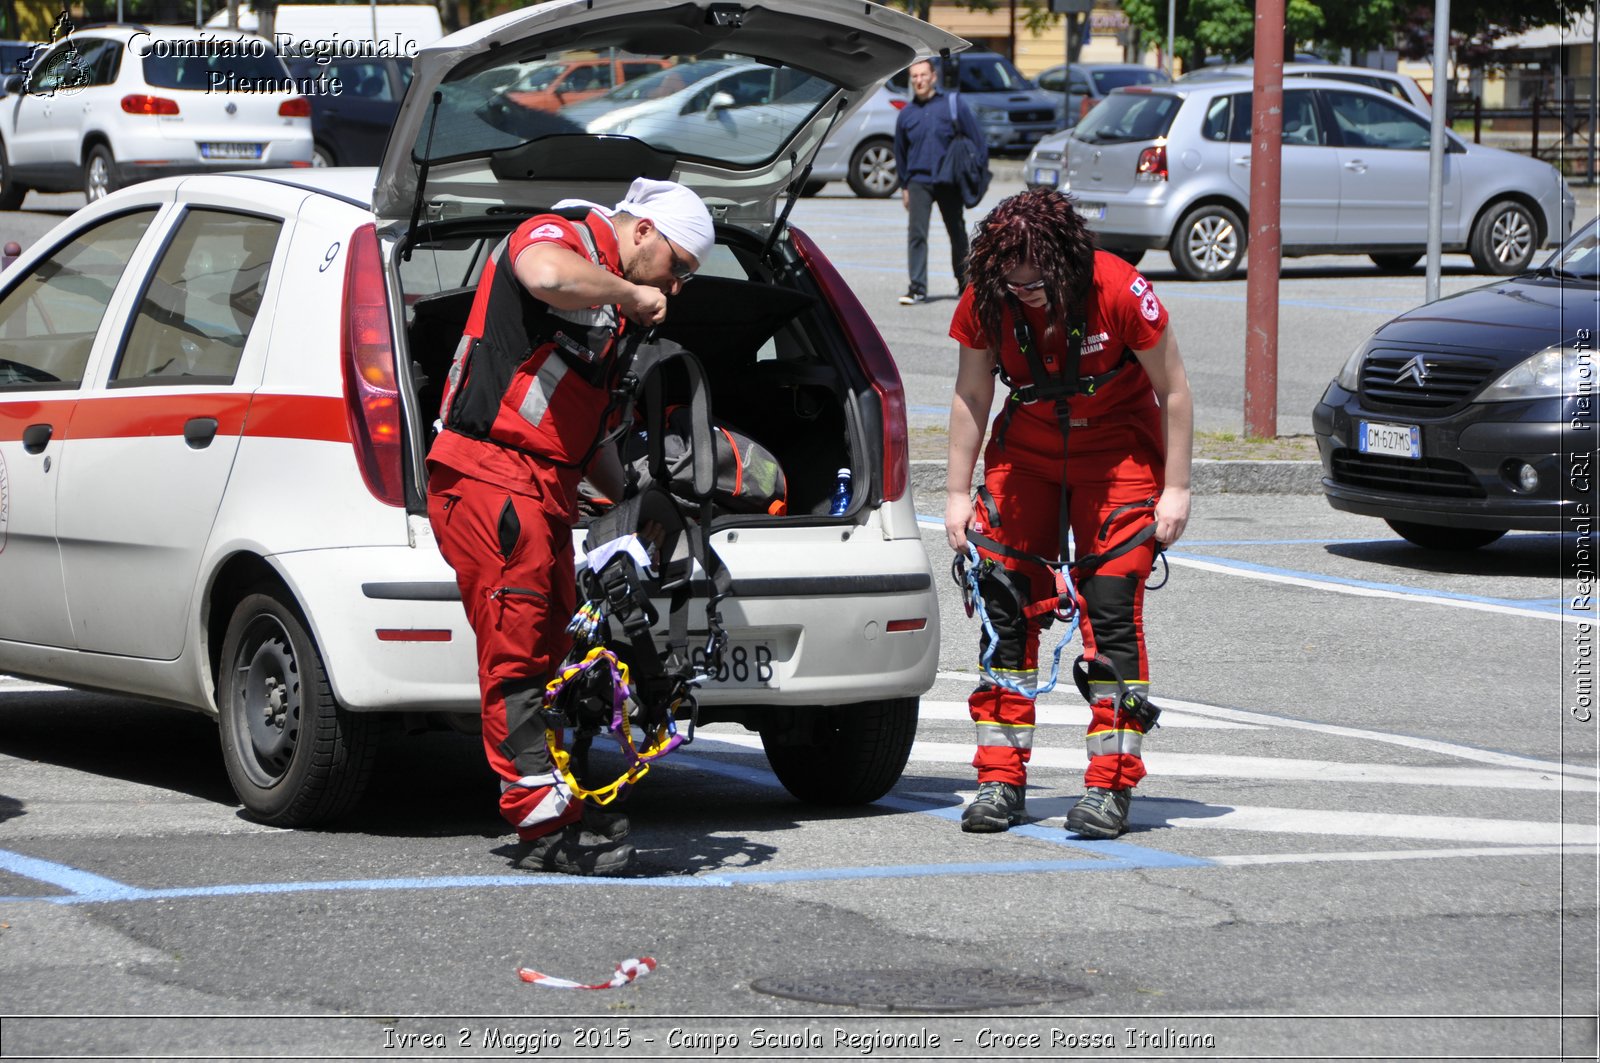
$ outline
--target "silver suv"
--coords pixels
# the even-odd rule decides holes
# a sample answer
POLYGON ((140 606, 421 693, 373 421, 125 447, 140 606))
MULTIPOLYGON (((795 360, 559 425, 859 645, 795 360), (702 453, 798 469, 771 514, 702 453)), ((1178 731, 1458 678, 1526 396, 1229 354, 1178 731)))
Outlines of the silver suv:
MULTIPOLYGON (((1167 249, 1181 275, 1194 280, 1227 280, 1244 263, 1250 179, 1251 82, 1221 80, 1118 89, 1100 103, 1072 130, 1043 140, 1024 164, 1025 183, 1070 191, 1102 246, 1136 262, 1147 249, 1167 249)), ((1299 77, 1285 84, 1283 121, 1281 229, 1284 256, 1335 253, 1366 254, 1383 270, 1403 271, 1415 265, 1426 249, 1430 126, 1422 114, 1384 92, 1340 81, 1299 77)), ((1448 133, 1443 226, 1443 250, 1469 252, 1481 272, 1508 275, 1524 270, 1540 246, 1564 242, 1572 223, 1575 202, 1558 171, 1538 160, 1462 141, 1448 133)))

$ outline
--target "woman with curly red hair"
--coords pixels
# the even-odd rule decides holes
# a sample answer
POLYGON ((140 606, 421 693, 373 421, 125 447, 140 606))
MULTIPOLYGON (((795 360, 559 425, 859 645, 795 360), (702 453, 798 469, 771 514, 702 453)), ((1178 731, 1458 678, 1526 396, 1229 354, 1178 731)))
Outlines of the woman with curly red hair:
POLYGON ((975 832, 1003 831, 1025 820, 1026 770, 1033 741, 1040 633, 1065 589, 1045 562, 1066 561, 1068 528, 1076 545, 1073 578, 1084 649, 1073 676, 1091 705, 1084 794, 1067 815, 1067 829, 1087 838, 1117 838, 1126 828, 1132 790, 1143 777, 1142 738, 1160 712, 1150 703, 1142 600, 1157 548, 1177 542, 1189 518, 1193 399, 1167 313, 1147 280, 1121 258, 1098 250, 1068 196, 1038 188, 1005 199, 978 225, 968 260, 966 287, 949 330, 961 347, 950 417, 945 526, 949 543, 960 555, 978 547, 977 588, 992 628, 981 635, 982 680, 968 701, 977 729, 978 794, 962 815, 962 829, 975 832), (975 506, 970 487, 998 377, 1011 390, 984 446, 984 477, 975 506))

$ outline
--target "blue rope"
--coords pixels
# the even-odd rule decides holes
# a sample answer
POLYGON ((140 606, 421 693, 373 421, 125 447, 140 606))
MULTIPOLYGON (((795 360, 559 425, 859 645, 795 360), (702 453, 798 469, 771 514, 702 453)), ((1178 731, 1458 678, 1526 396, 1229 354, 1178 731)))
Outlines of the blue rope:
POLYGON ((986 636, 986 647, 980 655, 980 671, 991 683, 1033 700, 1053 690, 1058 682, 1060 661, 1064 649, 1078 632, 1079 622, 1075 588, 1068 568, 1064 565, 1059 569, 1072 604, 1069 616, 1062 618, 1068 621, 1068 627, 1054 648, 1049 679, 1046 684, 1029 689, 1017 680, 998 675, 992 668, 992 660, 999 638, 989 618, 987 607, 979 586, 979 568, 982 561, 975 546, 969 541, 966 546, 969 563, 966 567, 967 596, 986 636))

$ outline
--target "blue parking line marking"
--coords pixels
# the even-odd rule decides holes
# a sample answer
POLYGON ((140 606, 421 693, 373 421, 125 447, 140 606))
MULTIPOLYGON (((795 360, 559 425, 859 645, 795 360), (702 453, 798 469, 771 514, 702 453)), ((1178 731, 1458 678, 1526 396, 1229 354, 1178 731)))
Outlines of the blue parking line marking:
POLYGON ((1562 610, 1529 605, 1524 601, 1475 595, 1437 589, 1419 588, 1396 584, 1358 579, 1264 565, 1230 558, 1188 553, 1184 551, 1168 550, 1168 556, 1176 559, 1200 561, 1223 567, 1269 575, 1292 577, 1361 589, 1376 590, 1411 596, 1421 596, 1503 607, 1528 608, 1561 616, 1562 610))
MULTIPOLYGON (((977 875, 1003 875, 1212 867, 1215 862, 1116 841, 1089 841, 1066 836, 1062 830, 1024 824, 1008 833, 1076 850, 1084 855, 1074 859, 912 864, 759 871, 725 871, 696 876, 674 875, 646 878, 578 878, 532 873, 493 875, 248 883, 156 888, 136 887, 62 864, 0 849, 0 871, 62 888, 63 894, 38 896, 0 896, 0 904, 31 902, 67 905, 324 892, 611 886, 632 888, 713 889, 769 884, 977 875)), ((770 773, 742 765, 709 760, 701 755, 688 757, 684 767, 770 788, 780 786, 770 773)), ((876 803, 897 809, 959 822, 960 808, 890 793, 876 803)))

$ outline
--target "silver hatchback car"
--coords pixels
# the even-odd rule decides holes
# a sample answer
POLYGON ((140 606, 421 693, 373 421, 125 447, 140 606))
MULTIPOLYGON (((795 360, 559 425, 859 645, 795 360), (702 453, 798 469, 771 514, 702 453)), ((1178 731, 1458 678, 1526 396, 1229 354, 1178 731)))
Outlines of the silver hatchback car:
MULTIPOLYGON (((1044 139, 1028 157, 1023 174, 1027 184, 1070 191, 1102 246, 1135 261, 1149 248, 1168 249, 1180 274, 1195 281, 1229 279, 1245 261, 1250 180, 1251 82, 1223 80, 1121 88, 1102 101, 1072 131, 1044 139)), ((1425 117, 1386 93, 1341 81, 1299 77, 1284 88, 1281 227, 1284 256, 1336 253, 1365 254, 1387 272, 1413 267, 1426 251, 1430 127, 1425 117)), ((1445 251, 1468 251, 1481 272, 1510 276, 1525 269, 1539 247, 1563 243, 1571 228, 1575 201, 1557 170, 1532 158, 1464 142, 1447 132, 1442 243, 1445 251)))

